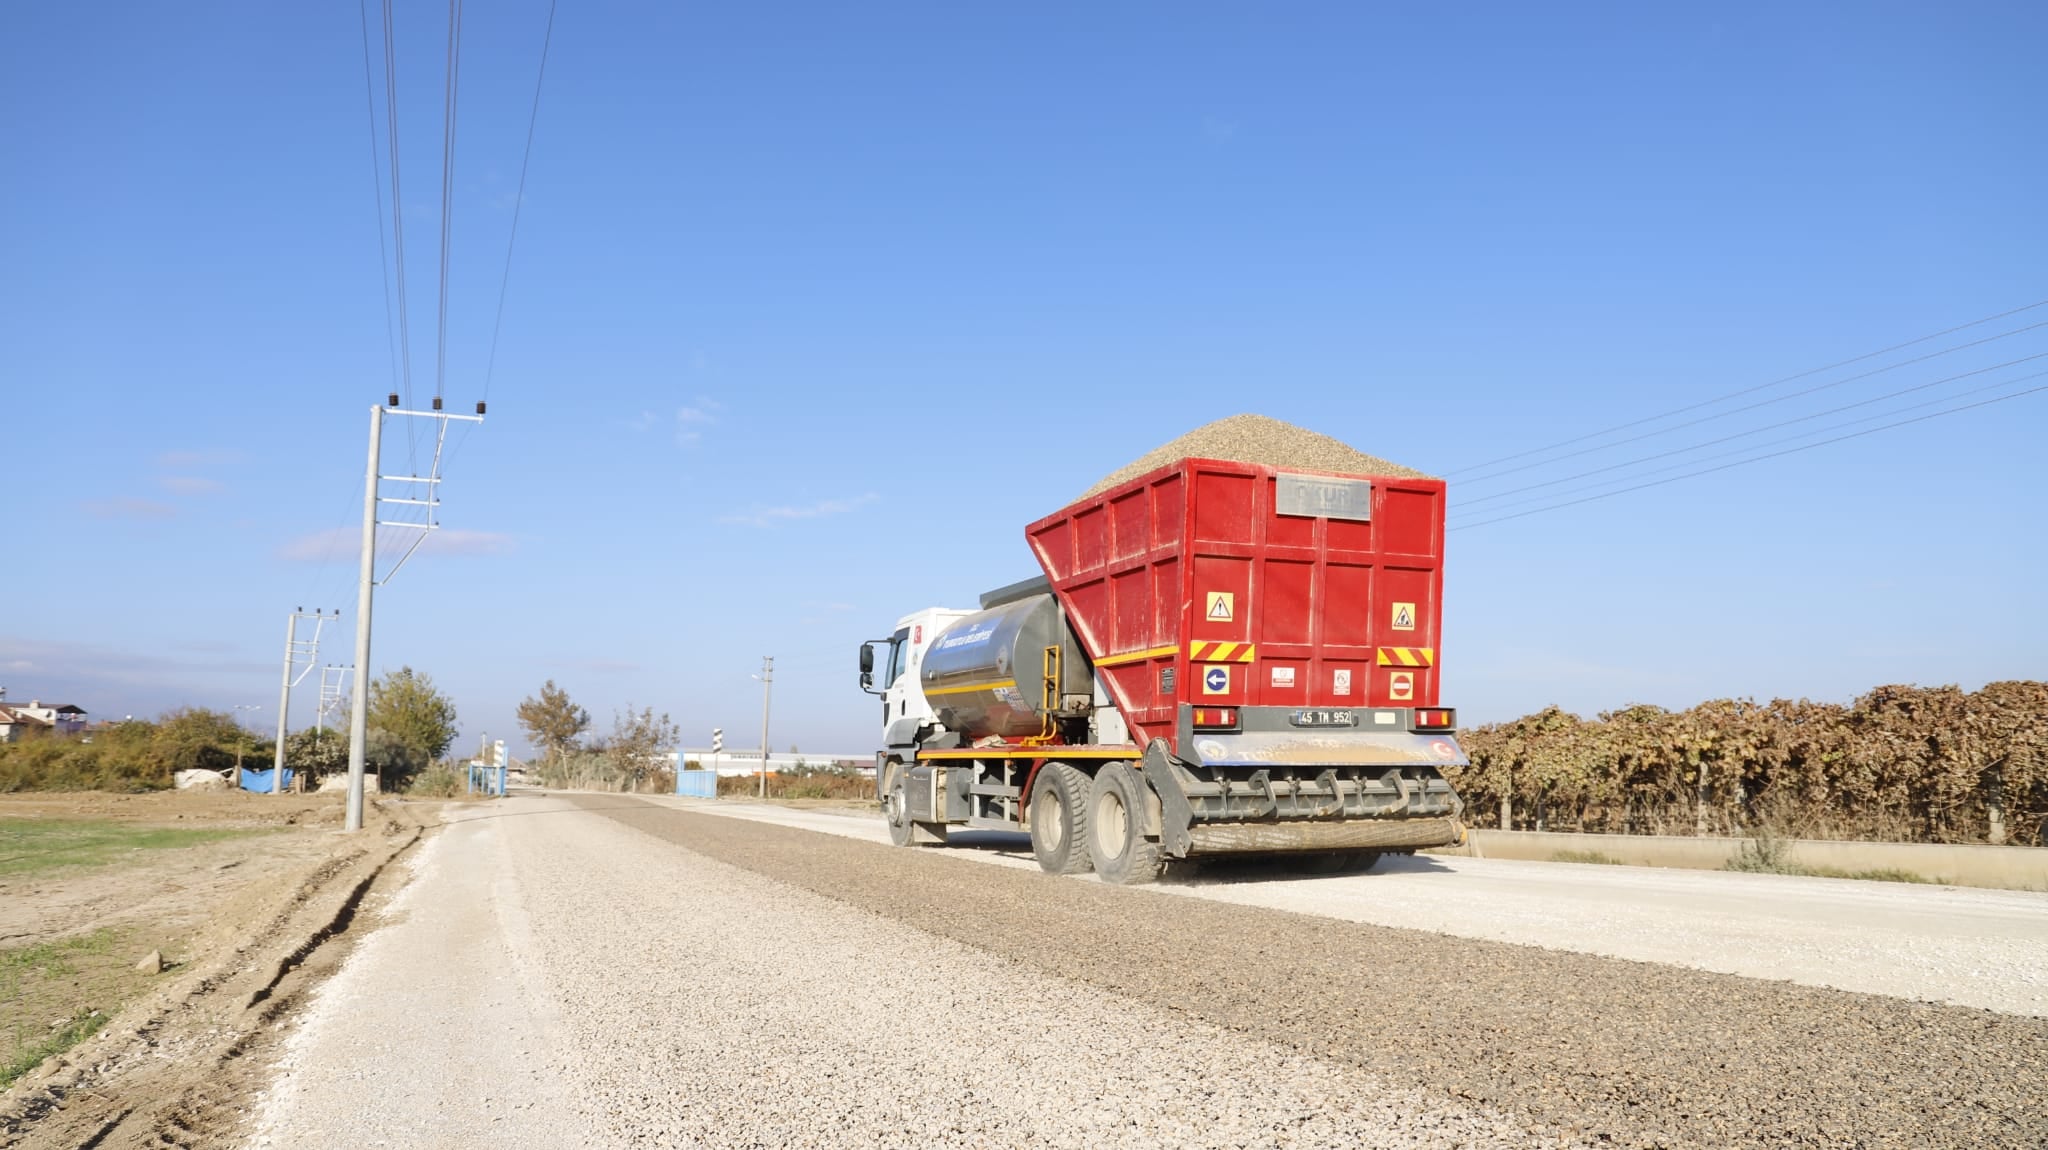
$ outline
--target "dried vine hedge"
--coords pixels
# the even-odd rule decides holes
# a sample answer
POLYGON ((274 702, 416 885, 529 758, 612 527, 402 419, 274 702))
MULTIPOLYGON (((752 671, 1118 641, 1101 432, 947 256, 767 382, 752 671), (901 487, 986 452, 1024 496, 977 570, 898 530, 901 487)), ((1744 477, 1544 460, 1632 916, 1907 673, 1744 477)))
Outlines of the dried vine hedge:
POLYGON ((1956 687, 1884 686, 1845 705, 1804 701, 1713 700, 1678 713, 1645 704, 1603 714, 1590 722, 1554 707, 1527 716, 1460 732, 1473 763, 1452 773, 1474 824, 1522 829, 1653 834, 1744 834, 1763 826, 1781 834, 1812 838, 2048 845, 2048 683, 2004 680, 1967 693, 1956 687))

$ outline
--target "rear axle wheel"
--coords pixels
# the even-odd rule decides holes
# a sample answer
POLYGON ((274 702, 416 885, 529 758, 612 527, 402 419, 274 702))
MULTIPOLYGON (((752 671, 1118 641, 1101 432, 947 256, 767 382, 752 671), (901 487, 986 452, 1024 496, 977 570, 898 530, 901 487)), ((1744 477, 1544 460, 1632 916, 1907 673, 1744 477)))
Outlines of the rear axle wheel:
POLYGON ((1042 869, 1051 874, 1064 875, 1085 873, 1090 867, 1089 840, 1089 807, 1090 781, 1087 775, 1067 763, 1050 763, 1042 768, 1031 791, 1029 822, 1033 851, 1042 869))
POLYGON ((1112 763, 1099 770, 1090 794, 1089 824, 1090 828, 1089 853, 1095 870, 1105 881, 1120 885, 1146 884, 1158 878, 1164 865, 1159 843, 1145 836, 1149 802, 1146 785, 1126 763, 1112 763))

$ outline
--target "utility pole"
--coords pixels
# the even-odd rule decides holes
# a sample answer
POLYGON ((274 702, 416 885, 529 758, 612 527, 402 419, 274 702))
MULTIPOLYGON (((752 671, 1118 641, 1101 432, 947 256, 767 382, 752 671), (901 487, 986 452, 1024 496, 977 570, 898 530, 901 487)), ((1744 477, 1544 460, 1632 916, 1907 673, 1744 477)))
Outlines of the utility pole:
POLYGON ((365 763, 373 594, 375 587, 392 579, 430 533, 441 526, 434 515, 439 503, 440 473, 449 421, 483 423, 486 404, 478 401, 474 415, 443 412, 441 396, 434 396, 431 411, 400 410, 398 394, 389 394, 386 404, 371 407, 359 573, 359 587, 350 729, 350 749, 345 831, 360 831, 363 821, 365 763), (381 427, 386 416, 433 419, 438 425, 429 477, 380 475, 381 427), (376 530, 380 525, 417 531, 417 536, 381 581, 375 575, 376 530), (380 482, 426 485, 424 497, 380 495, 380 482), (379 504, 421 508, 420 518, 377 519, 379 504))
POLYGON ((288 735, 288 711, 291 692, 312 668, 317 658, 320 633, 328 619, 320 608, 310 616, 299 606, 289 617, 282 671, 274 765, 271 794, 282 793, 282 777, 286 764, 285 742, 288 735), (301 618, 315 620, 313 638, 302 641, 296 638, 296 625, 301 618), (306 668, 294 675, 294 670, 302 661, 306 668))
POLYGON ((766 779, 769 761, 769 730, 770 706, 772 690, 773 656, 764 656, 761 677, 764 687, 761 747, 761 769, 759 794, 761 799, 766 800, 766 779))
POLYGON ((318 708, 316 715, 316 729, 324 731, 325 722, 332 716, 338 714, 340 701, 344 698, 343 683, 352 668, 341 665, 329 664, 323 667, 318 708))

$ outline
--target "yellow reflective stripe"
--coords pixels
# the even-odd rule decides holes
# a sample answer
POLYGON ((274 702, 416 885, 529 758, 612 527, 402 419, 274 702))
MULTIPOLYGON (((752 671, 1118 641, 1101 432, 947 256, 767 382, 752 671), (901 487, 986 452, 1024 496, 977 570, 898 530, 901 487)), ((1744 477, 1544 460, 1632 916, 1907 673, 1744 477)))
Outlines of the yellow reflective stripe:
POLYGON ((1417 667, 1425 668, 1433 666, 1433 648, 1382 647, 1377 650, 1377 665, 1382 666, 1417 667))
POLYGON ((927 698, 935 696, 1010 688, 1016 687, 1015 679, 978 684, 971 684, 935 689, 927 689, 922 692, 927 698))
POLYGON ((1095 667, 1114 666, 1176 654, 1177 648, 1169 645, 1146 650, 1119 654, 1096 660, 1095 667))
POLYGON ((1189 655, 1192 660, 1206 662, 1227 662, 1250 663, 1256 659, 1256 644, 1218 641, 1194 641, 1189 644, 1189 655))
POLYGON ((917 752, 917 760, 994 759, 1099 760, 1131 759, 1141 756, 1142 752, 1135 746, 1100 748, 1079 748, 1055 744, 1032 747, 1009 744, 984 748, 917 752))

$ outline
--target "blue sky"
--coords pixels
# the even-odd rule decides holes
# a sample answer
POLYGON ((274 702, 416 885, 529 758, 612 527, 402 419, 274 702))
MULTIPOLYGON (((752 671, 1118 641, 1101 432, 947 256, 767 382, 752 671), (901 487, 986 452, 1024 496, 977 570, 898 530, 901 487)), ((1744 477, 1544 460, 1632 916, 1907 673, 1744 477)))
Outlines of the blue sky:
MULTIPOLYGON (((512 735, 515 703, 552 677, 600 718, 631 703, 670 711, 695 743, 716 725, 738 746, 758 730, 758 656, 779 657, 773 743, 849 753, 872 745, 871 704, 852 684, 852 647, 918 606, 955 604, 1033 571, 1020 530, 1107 472, 1194 425, 1241 410, 1272 414, 1452 479, 1455 502, 2046 353, 2041 328, 1618 449, 1488 481, 1472 465, 1770 381, 2048 297, 2048 75, 2037 64, 2048 12, 2033 4, 1290 6, 628 5, 570 0, 559 12, 485 424, 448 468, 445 545, 413 561, 379 599, 375 665, 425 668, 456 698, 466 738, 512 735)), ((0 29, 0 389, 10 423, 0 453, 10 526, 0 550, 0 685, 107 715, 252 703, 273 724, 282 624, 292 606, 353 608, 353 553, 368 406, 392 387, 358 11, 335 3, 11 7, 0 29)), ((2042 464, 2048 392, 1712 475, 1451 535, 1444 700, 1483 720, 1557 703, 1582 711, 1733 695, 1847 698, 1874 684, 2048 676, 2042 464)), ((451 407, 481 399, 546 4, 471 5, 463 42, 446 362, 451 407)), ((445 7, 400 0, 397 42, 414 397, 434 391, 445 7)), ((2019 364, 1732 443, 1765 441, 2018 377, 2019 364)), ((2048 319, 2047 307, 1767 392, 1764 399, 2048 319)), ((329 631, 322 661, 347 661, 347 629, 329 631)))

